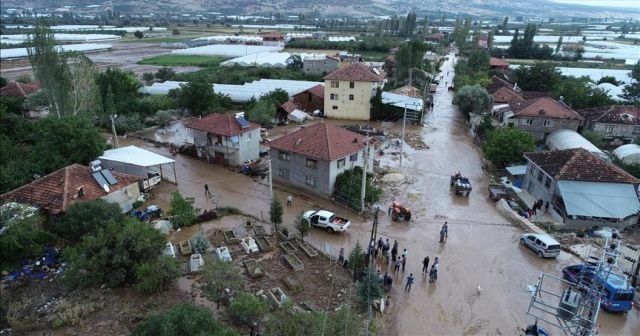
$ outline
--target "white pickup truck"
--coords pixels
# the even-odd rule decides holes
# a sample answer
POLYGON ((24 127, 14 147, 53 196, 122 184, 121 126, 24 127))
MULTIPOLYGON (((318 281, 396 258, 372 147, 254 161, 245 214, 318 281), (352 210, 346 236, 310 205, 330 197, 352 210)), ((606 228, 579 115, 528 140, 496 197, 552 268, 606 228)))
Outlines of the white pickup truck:
POLYGON ((329 233, 346 231, 350 226, 350 220, 336 216, 335 214, 329 211, 323 210, 315 211, 311 211, 307 211, 303 214, 303 218, 309 221, 311 225, 327 229, 329 233))

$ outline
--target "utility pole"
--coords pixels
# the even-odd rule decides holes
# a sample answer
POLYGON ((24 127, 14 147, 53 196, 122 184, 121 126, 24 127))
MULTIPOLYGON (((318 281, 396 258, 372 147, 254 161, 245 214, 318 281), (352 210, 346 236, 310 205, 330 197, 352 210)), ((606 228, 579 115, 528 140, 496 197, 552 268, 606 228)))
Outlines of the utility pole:
POLYGON ((117 114, 115 115, 110 115, 111 124, 112 128, 113 138, 113 144, 114 148, 118 148, 119 147, 116 129, 115 124, 115 119, 117 118, 117 114))
POLYGON ((269 159, 268 161, 269 179, 269 183, 270 197, 273 201, 273 191, 272 174, 272 168, 271 159, 269 159))
POLYGON ((402 166, 403 152, 404 141, 405 137, 406 119, 407 107, 407 103, 405 103, 404 113, 403 118, 402 133, 401 138, 400 149, 400 153, 399 168, 403 167, 402 166))
MULTIPOLYGON (((371 254, 372 249, 370 248, 373 246, 375 247, 377 232, 378 219, 379 207, 377 207, 374 213, 374 219, 371 231, 371 236, 370 241, 367 247, 366 254, 368 256, 367 261, 367 268, 370 268, 373 262, 373 257, 371 254)), ((369 327, 372 317, 372 307, 370 293, 368 296, 368 320, 367 327, 365 330, 365 335, 368 336, 369 334, 369 327)), ((367 281, 371 280, 367 269, 367 281)), ((370 290, 370 286, 368 283, 368 287, 370 290)))
POLYGON ((368 135, 365 139, 365 148, 363 158, 363 168, 362 166, 363 172, 362 176, 361 195, 360 203, 361 207, 361 212, 364 213, 365 209, 365 204, 366 184, 367 170, 369 146, 369 138, 368 135))

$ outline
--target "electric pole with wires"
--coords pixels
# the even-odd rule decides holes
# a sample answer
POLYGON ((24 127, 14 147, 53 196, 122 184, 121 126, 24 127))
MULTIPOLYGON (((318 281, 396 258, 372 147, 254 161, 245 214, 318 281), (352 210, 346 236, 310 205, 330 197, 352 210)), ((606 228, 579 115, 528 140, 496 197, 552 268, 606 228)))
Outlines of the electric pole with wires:
MULTIPOLYGON (((372 281, 369 271, 374 265, 374 259, 372 255, 373 249, 375 245, 377 233, 379 207, 377 207, 374 213, 374 218, 372 227, 371 232, 371 236, 370 241, 368 245, 366 254, 367 258, 367 272, 366 281, 372 281)), ((365 331, 365 335, 369 335, 369 329, 371 322, 373 313, 372 315, 371 288, 371 284, 367 283, 368 294, 367 297, 368 314, 367 323, 367 327, 365 331)))

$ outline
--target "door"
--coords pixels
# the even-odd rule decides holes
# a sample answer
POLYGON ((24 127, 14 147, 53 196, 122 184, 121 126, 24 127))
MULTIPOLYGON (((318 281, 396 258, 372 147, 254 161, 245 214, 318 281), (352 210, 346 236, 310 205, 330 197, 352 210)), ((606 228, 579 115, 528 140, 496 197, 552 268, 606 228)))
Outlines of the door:
POLYGON ((214 162, 219 163, 224 163, 224 153, 216 152, 215 151, 214 162))

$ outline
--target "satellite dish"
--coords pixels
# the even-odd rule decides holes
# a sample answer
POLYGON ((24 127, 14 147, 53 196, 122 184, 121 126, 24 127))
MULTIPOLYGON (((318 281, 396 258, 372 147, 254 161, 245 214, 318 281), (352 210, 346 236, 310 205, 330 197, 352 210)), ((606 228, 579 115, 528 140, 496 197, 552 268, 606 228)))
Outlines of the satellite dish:
POLYGON ((110 189, 108 185, 107 184, 103 184, 102 186, 105 191, 105 192, 109 193, 110 189))

